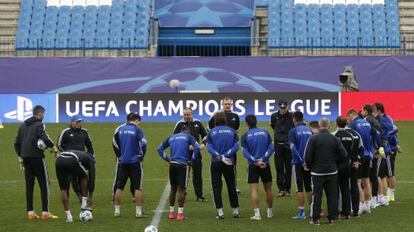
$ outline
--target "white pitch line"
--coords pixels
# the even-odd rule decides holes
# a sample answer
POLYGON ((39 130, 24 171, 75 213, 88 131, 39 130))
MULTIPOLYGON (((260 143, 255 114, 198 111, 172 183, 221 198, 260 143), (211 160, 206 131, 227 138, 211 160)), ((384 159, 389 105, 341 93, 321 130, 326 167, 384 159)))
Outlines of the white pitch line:
POLYGON ((163 212, 166 205, 168 196, 170 191, 170 185, 168 180, 167 182, 162 195, 160 199, 159 203, 155 211, 155 214, 150 224, 158 228, 159 223, 163 212))

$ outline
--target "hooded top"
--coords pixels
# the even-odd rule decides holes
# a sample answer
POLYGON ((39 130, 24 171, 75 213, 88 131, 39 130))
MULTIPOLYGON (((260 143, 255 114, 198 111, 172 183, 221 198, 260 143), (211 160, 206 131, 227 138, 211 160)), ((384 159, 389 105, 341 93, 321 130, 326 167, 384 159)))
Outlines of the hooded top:
POLYGON ((44 158, 44 151, 37 146, 37 142, 40 138, 46 145, 46 147, 53 147, 54 145, 52 141, 46 131, 45 126, 41 119, 33 116, 26 120, 19 128, 17 136, 14 144, 17 155, 21 158, 44 158))

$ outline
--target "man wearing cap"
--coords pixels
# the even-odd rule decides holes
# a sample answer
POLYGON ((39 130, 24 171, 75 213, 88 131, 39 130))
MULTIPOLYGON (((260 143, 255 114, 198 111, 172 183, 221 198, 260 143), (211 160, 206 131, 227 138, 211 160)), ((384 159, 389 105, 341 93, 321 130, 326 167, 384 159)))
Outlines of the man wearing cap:
POLYGON ((277 176, 277 185, 279 189, 278 197, 290 196, 291 180, 292 167, 291 164, 292 157, 290 148, 288 142, 288 133, 294 126, 292 117, 292 113, 288 109, 288 104, 286 100, 282 100, 278 102, 279 110, 271 115, 270 123, 269 123, 274 132, 275 160, 275 164, 277 176))
MULTIPOLYGON (((58 149, 62 152, 70 150, 85 151, 85 147, 88 153, 94 156, 94 150, 92 142, 87 130, 81 126, 83 120, 80 115, 74 115, 71 119, 68 127, 63 130, 58 137, 57 142, 58 149)), ((71 180, 73 189, 77 195, 78 198, 81 199, 81 190, 77 180, 71 180)))

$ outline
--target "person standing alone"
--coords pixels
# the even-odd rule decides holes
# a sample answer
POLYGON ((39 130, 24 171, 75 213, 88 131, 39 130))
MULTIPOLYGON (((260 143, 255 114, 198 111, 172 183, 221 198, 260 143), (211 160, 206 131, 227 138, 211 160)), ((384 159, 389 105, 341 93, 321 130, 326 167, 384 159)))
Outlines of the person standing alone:
POLYGON ((288 104, 286 100, 282 100, 278 102, 279 110, 271 115, 270 124, 271 127, 274 131, 274 145, 275 155, 274 157, 277 177, 276 178, 279 191, 277 197, 290 196, 292 168, 291 162, 292 160, 292 156, 290 148, 288 142, 288 133, 294 126, 292 117, 292 113, 288 109, 288 104))

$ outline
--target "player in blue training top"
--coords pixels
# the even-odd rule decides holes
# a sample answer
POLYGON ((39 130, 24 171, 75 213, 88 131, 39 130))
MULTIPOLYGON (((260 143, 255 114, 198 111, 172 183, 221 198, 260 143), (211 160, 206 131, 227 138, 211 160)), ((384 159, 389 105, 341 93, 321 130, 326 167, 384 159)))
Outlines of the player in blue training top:
POLYGON ((178 189, 178 206, 179 204, 177 220, 181 221, 185 219, 184 214, 184 205, 189 172, 191 162, 197 158, 200 153, 200 146, 197 142, 194 137, 190 135, 190 127, 183 126, 180 133, 172 135, 159 145, 158 150, 158 154, 166 161, 170 164, 169 170, 169 174, 171 189, 169 199, 170 204, 169 219, 173 220, 175 218, 174 209, 176 194, 178 189), (170 146, 170 155, 165 154, 165 150, 170 146), (191 149, 193 152, 189 153, 191 149))
POLYGON ((364 119, 360 118, 358 114, 355 109, 350 109, 347 113, 347 119, 349 123, 349 127, 359 133, 361 137, 364 146, 364 150, 361 161, 361 166, 359 167, 359 171, 358 186, 364 186, 363 191, 360 192, 360 205, 359 214, 364 213, 370 213, 370 204, 372 197, 372 189, 370 179, 370 170, 372 163, 374 149, 373 140, 374 142, 373 134, 374 136, 374 131, 369 122, 364 119))
POLYGON ((113 144, 116 155, 119 157, 119 168, 118 179, 116 184, 117 188, 114 201, 115 213, 113 214, 117 217, 120 216, 120 204, 122 192, 129 177, 133 189, 135 190, 134 193, 136 209, 136 217, 139 218, 146 217, 142 212, 141 204, 142 206, 142 180, 143 172, 142 163, 144 159, 146 148, 146 142, 143 131, 139 127, 141 123, 141 117, 136 113, 129 113, 127 117, 127 123, 118 128, 113 139, 114 143, 113 144))
POLYGON ((218 112, 214 115, 215 127, 209 131, 206 141, 208 151, 211 155, 211 181, 215 206, 217 210, 217 219, 224 219, 223 206, 221 193, 222 189, 222 177, 223 175, 227 185, 231 208, 233 208, 233 218, 240 218, 238 197, 237 195, 235 183, 234 162, 236 153, 239 149, 238 137, 234 129, 226 126, 226 115, 222 112, 218 112))
POLYGON ((254 215, 249 219, 254 220, 261 220, 259 205, 258 187, 259 177, 262 180, 266 194, 267 212, 267 217, 269 218, 273 217, 272 206, 273 206, 272 187, 272 176, 268 158, 273 154, 274 148, 271 137, 266 130, 257 127, 257 118, 253 115, 246 115, 245 121, 249 128, 249 130, 242 136, 241 143, 243 149, 243 153, 249 163, 248 170, 248 182, 250 186, 253 206, 254 210, 254 215))
POLYGON ((296 195, 298 207, 298 214, 291 219, 302 220, 306 219, 305 208, 305 200, 304 189, 305 189, 309 205, 312 203, 312 193, 311 174, 309 170, 305 170, 304 165, 304 154, 307 143, 309 139, 313 134, 312 130, 304 124, 304 116, 302 112, 296 110, 292 116, 295 127, 289 131, 288 138, 289 145, 292 152, 292 171, 296 186, 296 195))

